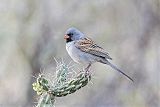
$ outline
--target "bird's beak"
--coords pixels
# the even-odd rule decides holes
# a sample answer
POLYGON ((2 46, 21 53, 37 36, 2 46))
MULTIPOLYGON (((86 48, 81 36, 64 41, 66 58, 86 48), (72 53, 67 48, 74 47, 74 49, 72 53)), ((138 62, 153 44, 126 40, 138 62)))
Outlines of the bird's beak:
POLYGON ((66 36, 65 34, 64 39, 66 39, 70 38, 67 34, 66 36))

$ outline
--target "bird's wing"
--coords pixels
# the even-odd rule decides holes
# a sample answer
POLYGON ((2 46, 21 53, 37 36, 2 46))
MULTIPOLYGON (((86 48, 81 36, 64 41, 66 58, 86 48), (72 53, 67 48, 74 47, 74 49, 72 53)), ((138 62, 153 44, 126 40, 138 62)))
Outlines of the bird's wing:
POLYGON ((101 47, 96 44, 92 39, 88 38, 84 38, 82 39, 81 39, 77 41, 75 41, 75 46, 82 51, 93 55, 107 59, 113 60, 112 59, 106 51, 101 47))

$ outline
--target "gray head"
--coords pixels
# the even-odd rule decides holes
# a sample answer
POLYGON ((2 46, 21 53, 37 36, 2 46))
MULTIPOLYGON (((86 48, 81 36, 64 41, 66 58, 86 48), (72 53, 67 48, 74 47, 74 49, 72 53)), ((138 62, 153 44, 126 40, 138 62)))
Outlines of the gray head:
POLYGON ((73 27, 71 28, 70 28, 66 31, 64 39, 66 39, 66 42, 70 42, 76 40, 78 40, 85 37, 85 35, 77 29, 73 27))

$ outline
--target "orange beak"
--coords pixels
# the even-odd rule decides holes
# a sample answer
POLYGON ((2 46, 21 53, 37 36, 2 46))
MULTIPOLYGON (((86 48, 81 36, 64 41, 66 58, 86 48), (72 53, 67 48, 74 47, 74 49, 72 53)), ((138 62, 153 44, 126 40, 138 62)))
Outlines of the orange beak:
POLYGON ((66 36, 65 34, 64 39, 66 39, 70 38, 67 34, 66 36))

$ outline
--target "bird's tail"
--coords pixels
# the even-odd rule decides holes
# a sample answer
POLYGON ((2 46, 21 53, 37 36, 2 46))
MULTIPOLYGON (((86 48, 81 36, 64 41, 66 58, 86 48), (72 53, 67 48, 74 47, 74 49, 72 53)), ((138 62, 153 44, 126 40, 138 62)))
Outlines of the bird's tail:
POLYGON ((111 67, 125 76, 130 80, 133 82, 135 81, 129 76, 122 71, 113 64, 112 63, 108 61, 107 64, 111 66, 111 67))

